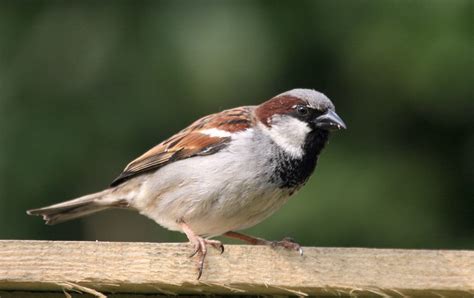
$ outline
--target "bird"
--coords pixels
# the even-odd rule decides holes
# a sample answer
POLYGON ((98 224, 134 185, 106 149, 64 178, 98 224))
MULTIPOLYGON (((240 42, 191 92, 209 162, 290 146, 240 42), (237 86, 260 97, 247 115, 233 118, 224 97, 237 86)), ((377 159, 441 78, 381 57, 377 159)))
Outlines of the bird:
POLYGON ((190 257, 196 256, 198 274, 197 279, 201 278, 208 246, 218 249, 223 254, 224 248, 222 242, 211 238, 222 236, 239 239, 251 244, 285 248, 303 253, 301 246, 289 237, 279 241, 271 241, 247 235, 240 232, 261 222, 283 206, 309 179, 316 167, 320 153, 325 146, 332 131, 346 129, 346 125, 335 111, 335 106, 327 96, 313 89, 293 89, 277 95, 259 105, 237 107, 202 117, 184 129, 160 143, 129 163, 117 178, 104 190, 43 208, 27 210, 27 214, 42 216, 47 225, 51 225, 78 218, 110 208, 118 208, 135 210, 153 220, 164 228, 185 234, 194 248, 190 257))

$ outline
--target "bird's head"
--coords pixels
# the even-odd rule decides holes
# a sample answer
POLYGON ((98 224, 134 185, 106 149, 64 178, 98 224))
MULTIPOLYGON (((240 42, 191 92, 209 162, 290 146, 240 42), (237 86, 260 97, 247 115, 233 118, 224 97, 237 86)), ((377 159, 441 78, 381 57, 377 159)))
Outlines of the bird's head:
POLYGON ((317 91, 309 89, 294 89, 278 95, 258 106, 256 110, 256 116, 262 128, 273 140, 277 144, 290 154, 296 157, 301 157, 303 154, 303 148, 308 140, 308 135, 313 135, 318 132, 327 136, 329 131, 344 129, 347 127, 342 119, 336 114, 334 104, 323 94, 317 91))

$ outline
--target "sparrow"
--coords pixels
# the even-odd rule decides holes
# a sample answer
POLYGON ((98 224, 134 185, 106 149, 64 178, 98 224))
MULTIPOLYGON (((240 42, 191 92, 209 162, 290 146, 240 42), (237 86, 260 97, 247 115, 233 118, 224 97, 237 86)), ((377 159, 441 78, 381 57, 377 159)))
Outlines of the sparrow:
POLYGON ((184 233, 194 248, 191 257, 197 255, 198 280, 202 275, 208 245, 224 252, 224 247, 221 242, 212 238, 221 235, 242 240, 251 244, 278 246, 302 252, 300 245, 288 238, 278 241, 269 241, 237 232, 258 224, 279 209, 306 183, 316 167, 319 155, 327 142, 331 131, 345 129, 346 125, 336 113, 333 103, 322 93, 309 89, 294 89, 280 94, 257 106, 242 106, 206 116, 196 121, 186 128, 152 148, 128 164, 123 171, 105 190, 53 205, 26 211, 30 215, 40 215, 50 225, 81 217, 110 208, 122 208, 135 210, 167 229, 184 233))

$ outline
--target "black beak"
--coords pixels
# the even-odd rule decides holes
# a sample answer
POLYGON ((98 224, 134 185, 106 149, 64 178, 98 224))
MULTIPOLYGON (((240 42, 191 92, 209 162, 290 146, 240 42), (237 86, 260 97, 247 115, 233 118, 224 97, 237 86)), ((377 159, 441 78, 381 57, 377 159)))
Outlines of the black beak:
POLYGON ((318 128, 329 130, 335 130, 346 129, 346 126, 342 119, 333 111, 329 109, 326 113, 314 119, 315 126, 318 128))

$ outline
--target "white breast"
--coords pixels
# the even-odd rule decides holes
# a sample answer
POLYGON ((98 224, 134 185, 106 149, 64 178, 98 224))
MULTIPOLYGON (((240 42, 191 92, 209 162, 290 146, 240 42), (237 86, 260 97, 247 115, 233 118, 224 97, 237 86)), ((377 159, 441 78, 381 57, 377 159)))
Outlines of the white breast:
POLYGON ((289 197, 289 191, 280 189, 274 184, 270 183, 271 169, 268 165, 271 157, 271 146, 276 146, 268 136, 258 131, 248 130, 233 136, 233 140, 228 147, 213 155, 194 157, 172 163, 149 175, 139 194, 132 204, 145 215, 151 218, 161 225, 172 230, 181 230, 177 222, 181 219, 188 223, 197 234, 208 236, 220 235, 228 231, 247 228, 258 223, 280 208, 289 197))

